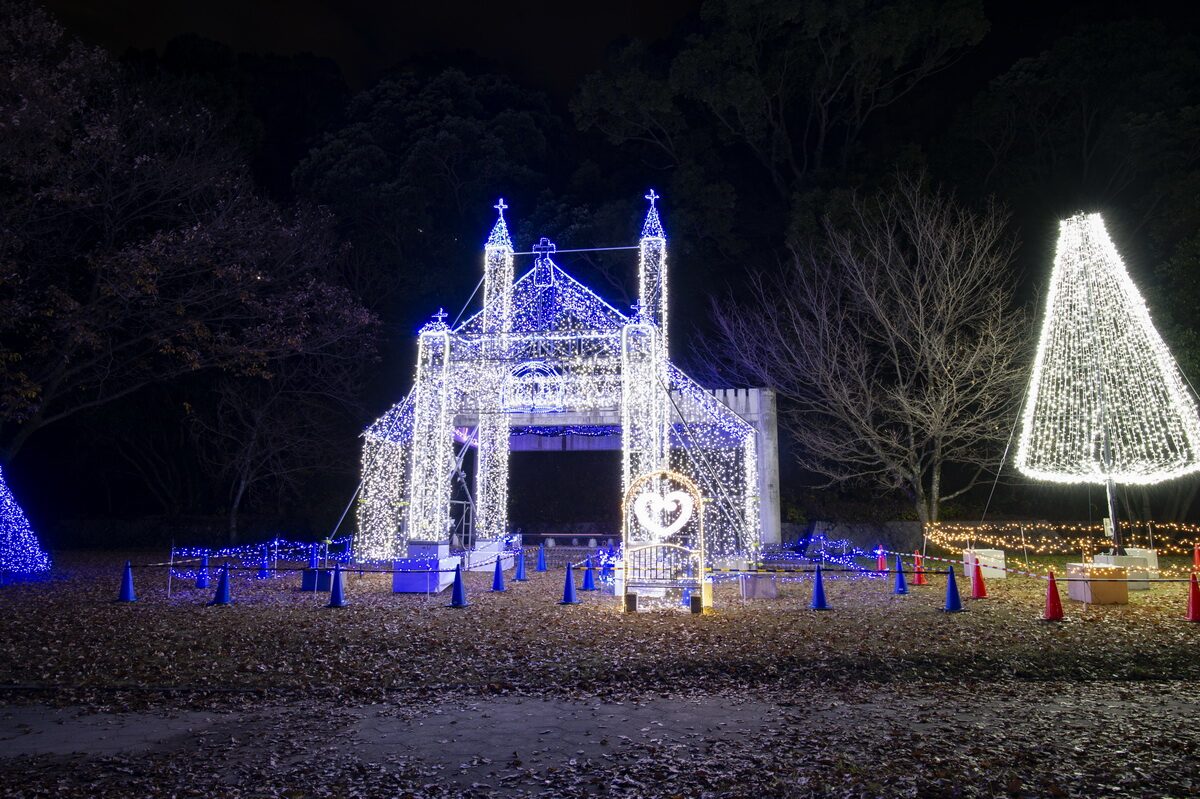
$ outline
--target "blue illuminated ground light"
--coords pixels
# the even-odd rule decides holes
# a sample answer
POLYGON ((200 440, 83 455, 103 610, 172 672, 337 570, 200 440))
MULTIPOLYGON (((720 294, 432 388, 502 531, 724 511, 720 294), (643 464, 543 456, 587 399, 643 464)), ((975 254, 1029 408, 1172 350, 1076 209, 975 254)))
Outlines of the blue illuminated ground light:
POLYGON ((335 562, 348 565, 354 562, 351 536, 344 536, 329 541, 316 543, 292 541, 277 537, 271 541, 215 549, 198 547, 177 547, 172 550, 171 559, 175 564, 171 571, 175 579, 194 580, 198 574, 201 558, 207 556, 210 560, 210 572, 214 567, 214 563, 220 561, 232 562, 243 569, 257 569, 261 563, 264 545, 267 549, 269 563, 283 563, 308 564, 313 547, 317 547, 319 559, 328 563, 330 569, 335 562))

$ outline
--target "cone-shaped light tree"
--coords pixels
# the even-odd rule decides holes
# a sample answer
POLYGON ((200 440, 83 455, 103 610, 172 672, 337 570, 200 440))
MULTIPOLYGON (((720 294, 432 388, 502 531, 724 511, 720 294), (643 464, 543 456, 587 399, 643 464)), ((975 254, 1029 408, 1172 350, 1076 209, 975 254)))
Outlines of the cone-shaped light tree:
POLYGON ((0 469, 0 582, 36 575, 48 571, 50 567, 50 559, 42 548, 23 511, 5 482, 2 469, 0 469))
POLYGON ((1081 214, 1062 221, 1041 333, 1025 405, 1016 461, 1019 471, 1033 478, 1062 483, 1093 483, 1105 485, 1116 550, 1121 551, 1122 539, 1116 513, 1114 484, 1151 484, 1200 470, 1200 415, 1177 364, 1153 324, 1146 306, 1108 235, 1100 214, 1081 214))

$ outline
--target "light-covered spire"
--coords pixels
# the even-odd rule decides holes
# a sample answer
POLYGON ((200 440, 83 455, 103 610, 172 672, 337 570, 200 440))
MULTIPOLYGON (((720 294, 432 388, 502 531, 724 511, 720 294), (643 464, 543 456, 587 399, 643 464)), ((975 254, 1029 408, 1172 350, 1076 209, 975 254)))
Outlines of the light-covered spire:
POLYGON ((487 240, 486 247, 491 248, 506 248, 510 250, 514 249, 513 244, 506 223, 503 213, 508 206, 504 202, 501 197, 495 207, 498 211, 498 218, 487 240))
POLYGON ((432 315, 431 319, 418 330, 419 334, 423 334, 427 332, 439 332, 449 330, 449 326, 444 322, 448 315, 440 306, 438 312, 432 315))
POLYGON ((652 190, 644 197, 650 201, 650 207, 646 217, 641 235, 642 239, 654 238, 665 239, 665 235, 659 217, 656 207, 655 201, 661 197, 652 190))

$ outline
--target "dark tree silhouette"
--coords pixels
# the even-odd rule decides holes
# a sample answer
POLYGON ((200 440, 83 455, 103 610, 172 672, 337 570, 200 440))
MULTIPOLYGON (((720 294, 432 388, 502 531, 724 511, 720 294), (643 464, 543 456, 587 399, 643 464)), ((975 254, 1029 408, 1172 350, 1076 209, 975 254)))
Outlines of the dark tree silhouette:
POLYGON ((8 462, 37 430, 129 395, 146 386, 210 368, 245 375, 268 375, 277 360, 371 337, 374 317, 333 281, 338 249, 326 216, 313 210, 282 211, 256 194, 236 151, 227 145, 212 114, 157 87, 131 84, 108 57, 71 39, 42 10, 26 7, 0 21, 0 52, 12 67, 0 72, 0 112, 5 128, 0 140, 0 356, 0 462, 8 462))

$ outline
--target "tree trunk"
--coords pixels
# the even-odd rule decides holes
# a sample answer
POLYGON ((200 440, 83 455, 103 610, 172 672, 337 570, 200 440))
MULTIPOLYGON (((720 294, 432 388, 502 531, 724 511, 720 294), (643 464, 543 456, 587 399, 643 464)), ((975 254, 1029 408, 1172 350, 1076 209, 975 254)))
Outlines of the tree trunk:
POLYGON ((935 523, 939 520, 940 502, 940 489, 941 467, 940 462, 933 464, 931 487, 929 502, 929 521, 935 523))
POLYGON ((230 545, 237 545, 239 536, 238 525, 238 515, 241 501, 243 499, 247 484, 245 478, 239 478, 235 492, 230 505, 228 517, 228 540, 230 545))

